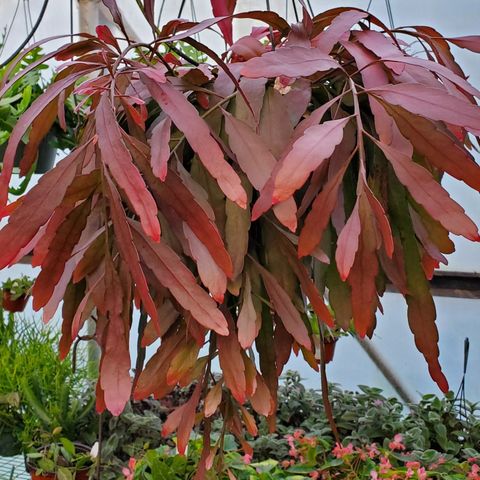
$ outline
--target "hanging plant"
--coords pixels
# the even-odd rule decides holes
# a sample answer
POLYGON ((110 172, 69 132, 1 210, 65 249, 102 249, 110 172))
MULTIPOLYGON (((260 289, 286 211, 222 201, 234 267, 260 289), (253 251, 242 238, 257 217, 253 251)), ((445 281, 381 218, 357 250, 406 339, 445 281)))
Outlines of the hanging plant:
MULTIPOLYGON (((174 20, 158 31, 153 20, 153 1, 144 1, 144 10, 157 38, 140 44, 128 39, 116 1, 103 0, 126 37, 120 42, 105 25, 97 27, 97 35, 62 47, 45 57, 65 62, 53 84, 26 110, 11 134, 0 179, 0 203, 9 223, 0 231, 0 267, 5 269, 33 250, 32 264, 41 268, 32 291, 34 309, 51 318, 63 299, 61 353, 64 357, 86 321, 95 309, 95 338, 102 350, 97 391, 97 409, 119 414, 132 394, 129 343, 133 307, 140 308, 150 317, 142 339, 144 346, 161 337, 161 345, 145 367, 138 363, 133 398, 162 397, 179 385, 195 384, 192 397, 169 416, 162 433, 177 431, 179 452, 185 451, 190 431, 199 417, 208 420, 217 410, 248 452, 242 432, 256 433, 255 421, 243 406, 247 402, 273 426, 278 378, 292 351, 318 371, 319 365, 312 338, 321 330, 316 319, 331 327, 354 328, 359 336, 372 335, 386 285, 391 282, 407 301, 409 323, 416 345, 427 361, 429 372, 444 393, 449 386, 440 366, 435 308, 428 282, 435 269, 454 248, 450 233, 478 242, 478 228, 440 184, 445 172, 480 191, 480 169, 472 157, 472 137, 480 133, 479 91, 469 84, 449 49, 450 42, 478 52, 479 37, 445 39, 431 28, 419 27, 391 30, 371 14, 356 8, 335 8, 312 18, 304 8, 302 22, 291 26, 274 12, 243 13, 196 23, 174 20), (63 102, 73 91, 90 109, 79 145, 20 200, 7 206, 7 193, 16 149, 28 130, 30 142, 43 138, 43 121, 63 111, 63 102), (267 25, 234 42, 222 58, 194 38, 195 34, 218 24, 230 44, 232 18, 253 18, 267 25), (413 56, 404 38, 425 47, 426 58, 413 56), (184 52, 187 44, 210 58, 201 64, 184 52), (218 357, 222 378, 211 384, 211 361, 218 357), (258 370, 251 348, 258 352, 258 370)), ((21 76, 5 76, 2 94, 21 76)), ((204 467, 213 454, 205 441, 204 467)))

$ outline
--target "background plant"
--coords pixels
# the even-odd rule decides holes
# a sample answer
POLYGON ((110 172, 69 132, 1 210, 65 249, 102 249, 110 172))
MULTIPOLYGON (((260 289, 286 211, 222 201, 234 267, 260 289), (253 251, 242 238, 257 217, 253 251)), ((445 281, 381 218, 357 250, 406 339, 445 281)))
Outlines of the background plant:
POLYGON ((6 314, 2 315, 0 345, 0 396, 3 400, 0 406, 0 435, 4 435, 1 445, 2 454, 16 454, 30 444, 41 440, 43 434, 60 428, 63 435, 74 440, 82 440, 93 445, 97 423, 94 417, 94 394, 84 361, 80 351, 76 370, 73 372, 71 355, 63 363, 58 357, 58 345, 59 335, 51 329, 42 328, 34 321, 6 314))
MULTIPOLYGON (((254 435, 258 426, 246 407, 248 403, 275 428, 278 379, 292 351, 302 354, 309 365, 322 371, 323 350, 313 340, 321 330, 313 319, 348 330, 352 325, 359 336, 372 335, 381 298, 388 280, 403 294, 408 306, 408 322, 431 375, 444 393, 449 387, 438 360, 436 314, 427 279, 454 248, 450 233, 479 241, 478 228, 439 183, 445 172, 479 191, 480 169, 469 152, 480 129, 479 91, 470 84, 452 56, 450 43, 478 51, 478 37, 448 39, 424 26, 392 30, 366 11, 349 8, 333 9, 311 18, 305 8, 302 22, 294 28, 273 12, 237 14, 263 21, 267 27, 233 43, 231 17, 208 20, 199 24, 178 20, 157 30, 153 17, 154 1, 139 2, 156 38, 139 44, 129 40, 116 1, 104 1, 126 39, 120 43, 106 26, 98 26, 97 35, 62 47, 44 57, 65 61, 54 81, 16 124, 10 136, 0 180, 0 203, 10 220, 0 232, 0 267, 5 267, 33 249, 33 265, 42 267, 33 289, 33 307, 51 317, 63 298, 61 354, 64 358, 87 320, 95 310, 95 338, 102 351, 97 389, 97 410, 120 414, 132 395, 129 341, 134 306, 143 309, 142 348, 161 338, 160 348, 145 366, 139 361, 133 383, 133 398, 163 397, 177 386, 195 385, 190 399, 170 414, 162 429, 165 436, 177 431, 179 451, 184 453, 191 430, 200 417, 208 438, 210 418, 218 409, 226 423, 223 432, 231 431, 248 454, 245 432, 254 435), (41 180, 20 202, 7 206, 7 195, 16 149, 27 131, 32 152, 72 93, 91 105, 78 147, 41 180), (195 33, 218 24, 230 49, 222 58, 194 39, 195 33), (181 51, 182 65, 172 51, 180 40, 209 56, 211 64, 201 64, 181 51), (429 58, 412 56, 405 39, 425 45, 429 58), (218 357, 223 377, 211 382, 211 361, 218 357), (308 316, 310 304, 317 316, 308 316), (325 307, 325 296, 334 313, 325 307)), ((5 75, 0 93, 4 93, 30 70, 5 75)), ((35 157, 29 156, 22 166, 28 171, 35 157)))

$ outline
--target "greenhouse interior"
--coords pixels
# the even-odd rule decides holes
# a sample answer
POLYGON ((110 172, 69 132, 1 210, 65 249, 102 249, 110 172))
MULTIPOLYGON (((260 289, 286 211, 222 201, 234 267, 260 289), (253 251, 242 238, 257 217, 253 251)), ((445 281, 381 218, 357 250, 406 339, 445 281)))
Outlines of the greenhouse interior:
POLYGON ((476 325, 480 317, 480 5, 477 0, 327 0, 4 0, 0 2, 0 392, 0 480, 122 480, 480 479, 480 332, 476 325))

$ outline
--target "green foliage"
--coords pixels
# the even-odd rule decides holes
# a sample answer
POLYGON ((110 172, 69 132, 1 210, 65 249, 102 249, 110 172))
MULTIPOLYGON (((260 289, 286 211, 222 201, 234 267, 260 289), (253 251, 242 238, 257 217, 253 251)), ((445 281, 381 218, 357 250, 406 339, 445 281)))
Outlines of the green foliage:
POLYGON ((5 442, 0 442, 0 455, 19 453, 21 446, 40 439, 43 432, 50 432, 59 427, 65 437, 90 443, 95 439, 94 402, 94 394, 92 386, 87 376, 85 364, 80 351, 77 360, 77 367, 74 372, 71 355, 64 362, 59 359, 57 350, 58 334, 47 328, 41 328, 33 321, 18 317, 1 315, 0 326, 0 410, 0 437, 9 439, 5 442))
MULTIPOLYGON (((424 450, 432 449, 447 454, 458 455, 466 449, 480 450, 480 420, 478 404, 466 402, 467 414, 460 416, 457 411, 457 406, 451 393, 441 399, 434 395, 425 395, 418 404, 406 405, 394 397, 386 398, 380 389, 360 385, 358 392, 345 391, 335 385, 331 385, 331 400, 335 421, 342 439, 355 445, 361 445, 375 442, 382 445, 399 433, 403 434, 407 449, 424 450)), ((259 438, 252 441, 255 452, 263 457, 285 458, 288 450, 282 437, 297 428, 313 433, 331 444, 333 439, 324 410, 320 392, 305 388, 297 372, 287 372, 284 383, 279 387, 279 402, 277 418, 278 434, 268 434, 268 429, 265 423, 261 422, 259 438)))
POLYGON ((9 292, 11 300, 15 300, 28 293, 30 290, 34 282, 31 278, 25 275, 20 276, 22 277, 10 279, 12 278, 8 278, 2 285, 2 290, 9 292))
POLYGON ((76 472, 88 470, 94 466, 94 460, 90 454, 89 450, 73 443, 65 437, 60 437, 57 439, 54 435, 51 439, 51 443, 38 449, 30 449, 26 456, 28 467, 38 475, 55 473, 59 480, 75 480, 76 472))

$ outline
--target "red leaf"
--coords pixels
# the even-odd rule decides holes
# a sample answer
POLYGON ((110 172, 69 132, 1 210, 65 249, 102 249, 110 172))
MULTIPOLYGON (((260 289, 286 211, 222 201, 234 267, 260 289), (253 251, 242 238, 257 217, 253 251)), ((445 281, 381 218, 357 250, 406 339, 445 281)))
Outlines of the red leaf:
POLYGON ((175 308, 170 300, 166 299, 158 310, 158 314, 160 329, 158 333, 154 322, 150 321, 144 329, 141 346, 145 347, 149 346, 159 338, 163 337, 178 318, 179 312, 175 308))
POLYGON ((312 204, 312 208, 305 220, 304 226, 300 234, 298 246, 298 253, 301 258, 313 252, 322 239, 324 231, 328 224, 331 215, 337 202, 339 189, 340 189, 345 171, 350 161, 344 160, 343 164, 336 174, 330 179, 312 204))
POLYGON ((148 184, 167 219, 174 225, 180 218, 184 221, 207 248, 211 255, 229 278, 232 276, 233 270, 232 261, 226 249, 217 227, 202 206, 200 201, 182 180, 175 171, 170 171, 163 183, 155 176, 149 166, 147 155, 149 147, 131 137, 125 136, 127 143, 148 184))
POLYGON ((350 30, 354 25, 364 18, 368 17, 368 13, 358 10, 346 10, 337 15, 331 23, 328 29, 325 30, 313 39, 312 44, 318 48, 321 51, 327 54, 330 53, 334 46, 345 36, 349 36, 350 30))
POLYGON ((83 71, 71 74, 49 86, 45 92, 37 98, 21 117, 17 121, 10 135, 8 144, 3 159, 3 167, 0 176, 0 208, 2 211, 7 202, 8 192, 9 185, 13 168, 15 155, 18 147, 29 127, 32 123, 52 101, 56 101, 61 92, 73 85, 81 76, 89 73, 96 69, 91 68, 83 71))
POLYGON ((227 277, 221 268, 217 265, 206 247, 198 238, 185 222, 183 226, 183 231, 188 241, 192 257, 196 262, 199 275, 202 282, 208 289, 215 300, 222 304, 227 285, 227 277))
POLYGON ((122 135, 107 93, 103 93, 95 113, 96 125, 98 140, 103 162, 107 165, 114 179, 123 190, 131 203, 133 208, 138 215, 145 231, 154 241, 160 241, 160 226, 157 215, 158 210, 155 201, 148 190, 140 173, 134 164, 131 156, 122 139, 122 135))
POLYGON ((98 38, 107 44, 114 47, 117 51, 121 52, 121 49, 117 41, 112 33, 110 29, 107 25, 97 25, 96 27, 96 31, 98 38))
POLYGON ((209 391, 205 399, 205 403, 204 412, 205 418, 209 418, 216 412, 218 407, 221 403, 223 390, 222 389, 223 382, 220 381, 214 385, 209 391))
POLYGON ((238 341, 233 323, 230 319, 229 325, 230 333, 228 336, 218 337, 217 340, 220 366, 224 377, 225 384, 230 390, 234 398, 242 405, 246 399, 246 390, 245 367, 242 355, 241 347, 238 341))
POLYGON ((243 300, 237 322, 238 334, 238 340, 243 349, 247 349, 251 347, 259 331, 261 323, 261 319, 257 313, 252 298, 252 293, 250 277, 246 271, 242 295, 243 300))
POLYGON ((33 299, 33 308, 37 311, 42 307, 47 304, 53 293, 55 287, 59 281, 65 268, 65 264, 71 256, 72 252, 80 237, 86 225, 88 215, 90 214, 91 202, 87 201, 77 206, 64 220, 58 227, 54 238, 48 247, 48 252, 42 263, 41 270, 36 280, 32 291, 33 299))
POLYGON ((217 181, 221 189, 229 199, 237 203, 241 207, 245 209, 247 198, 238 176, 231 166, 225 161, 222 150, 212 136, 208 126, 195 109, 182 94, 173 88, 168 82, 163 84, 158 83, 147 75, 140 73, 143 82, 147 87, 155 100, 176 125, 184 134, 193 150, 198 153, 200 159, 207 170, 217 181))
POLYGON ((300 314, 285 291, 270 272, 258 264, 255 264, 261 275, 269 297, 276 312, 282 321, 285 328, 299 344, 307 348, 311 348, 311 341, 305 324, 300 314))
MULTIPOLYGON (((246 124, 224 111, 225 121, 225 129, 229 137, 229 146, 235 154, 237 161, 242 169, 246 174, 252 184, 257 190, 261 190, 264 186, 269 178, 277 163, 276 159, 259 136, 246 124)), ((296 205, 292 198, 274 208, 274 213, 280 221, 292 230, 296 230, 296 205)))
MULTIPOLYGON (((214 16, 216 17, 231 16, 234 12, 236 4, 236 0, 211 0, 212 10, 214 16)), ((228 45, 233 45, 233 37, 232 18, 228 18, 220 21, 218 25, 222 33, 225 40, 228 45)))
POLYGON ((151 26, 154 27, 156 26, 155 17, 154 19, 155 5, 155 0, 144 0, 144 11, 145 17, 151 26))
POLYGON ((268 52, 261 56, 253 58, 246 62, 241 71, 241 74, 246 77, 253 78, 285 76, 293 78, 302 77, 329 70, 339 68, 339 64, 328 55, 315 48, 304 48, 303 47, 283 47, 274 51, 268 52))
POLYGON ((151 149, 151 161, 153 173, 161 180, 164 181, 167 174, 168 162, 170 155, 170 150, 169 143, 170 139, 171 121, 169 117, 167 117, 160 121, 153 129, 150 141, 151 149))
POLYGON ((156 307, 151 297, 145 276, 140 264, 139 254, 133 240, 132 233, 124 211, 119 193, 107 172, 105 171, 106 184, 108 187, 107 191, 114 230, 116 237, 116 243, 122 257, 129 269, 134 282, 143 302, 145 309, 152 319, 158 330, 160 330, 158 317, 156 307))
POLYGON ((375 142, 389 160, 393 167, 396 175, 401 183, 406 187, 416 202, 423 206, 428 213, 448 230, 458 235, 461 235, 473 241, 480 241, 480 237, 477 226, 473 222, 465 213, 462 207, 452 199, 449 195, 425 168, 416 163, 411 159, 387 145, 377 141, 375 142))
POLYGON ((354 263, 356 254, 359 247, 359 241, 361 230, 361 224, 359 212, 360 198, 357 198, 354 208, 347 222, 341 232, 338 238, 335 256, 337 267, 342 281, 346 280, 354 263))
POLYGON ((454 96, 439 88, 434 88, 425 86, 418 84, 397 84, 374 88, 367 91, 375 96, 379 96, 387 102, 394 105, 398 105, 413 113, 435 120, 447 122, 456 125, 461 126, 474 133, 480 131, 480 107, 458 97, 454 96))
POLYGON ((191 432, 195 423, 195 415, 202 391, 202 382, 199 381, 197 384, 193 393, 189 400, 183 405, 177 408, 171 413, 169 415, 162 428, 162 435, 167 436, 177 430, 177 447, 180 455, 184 455, 187 447, 191 432))
POLYGON ((452 43, 461 48, 467 49, 471 51, 476 53, 480 53, 480 35, 473 35, 471 36, 466 36, 449 38, 445 39, 452 43))
POLYGON ((194 319, 202 325, 215 331, 220 335, 228 335, 227 323, 222 313, 218 310, 214 301, 196 282, 192 273, 181 261, 174 251, 162 241, 158 243, 153 242, 143 235, 135 222, 131 221, 133 239, 144 262, 162 285, 169 289, 181 306, 191 313, 194 319))
POLYGON ((4 268, 15 258, 19 251, 33 239, 39 230, 49 219, 62 200, 68 187, 74 179, 77 167, 87 146, 85 145, 58 163, 56 167, 42 176, 38 183, 24 196, 21 205, 12 212, 7 225, 0 230, 0 244, 2 248, 0 254, 0 268, 4 268), (10 241, 15 237, 15 242, 10 241))
POLYGON ((315 125, 307 129, 302 136, 294 143, 292 148, 288 154, 281 160, 279 168, 274 179, 274 188, 272 199, 274 204, 287 199, 304 184, 311 172, 319 168, 323 161, 327 159, 332 155, 335 148, 342 140, 343 136, 343 129, 351 118, 347 117, 339 120, 334 120, 325 122, 319 125, 315 125))
POLYGON ((268 388, 268 387, 263 378, 264 377, 257 372, 256 379, 257 387, 254 394, 250 397, 250 401, 254 410, 261 415, 268 416, 273 414, 275 407, 275 403, 268 388))
POLYGON ((124 322, 123 315, 129 315, 129 312, 122 311, 123 290, 120 280, 111 261, 107 262, 106 273, 106 285, 108 289, 108 297, 106 301, 108 316, 108 323, 100 367, 99 381, 104 394, 105 407, 116 417, 121 414, 130 398, 132 386, 130 374, 131 363, 129 351, 129 333, 124 322))
POLYGON ((402 107, 385 104, 384 106, 387 111, 394 119, 400 130, 414 145, 416 150, 428 160, 431 164, 458 179, 463 181, 468 185, 478 191, 480 191, 480 166, 477 164, 472 156, 454 136, 446 129, 441 124, 437 124, 426 119, 421 116, 411 114, 402 107))

